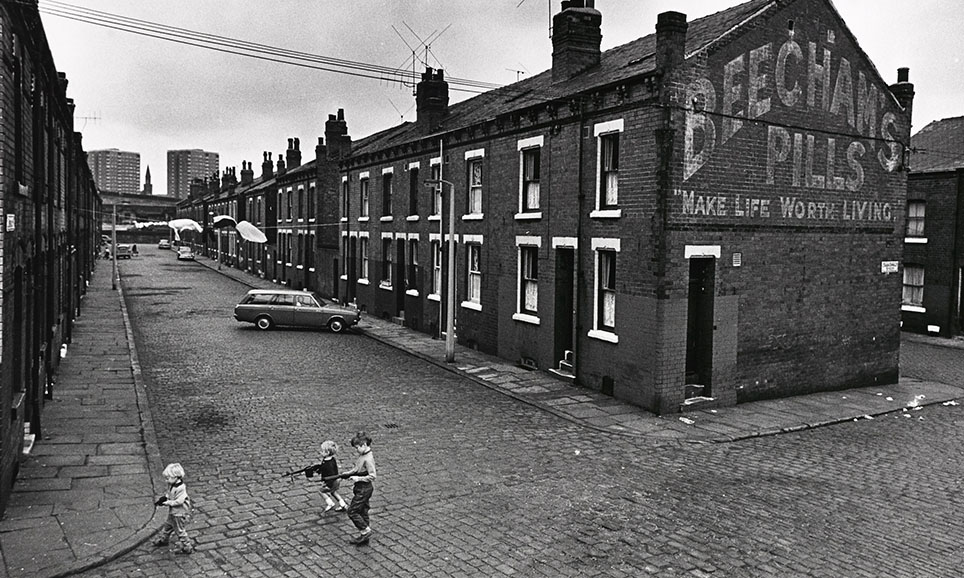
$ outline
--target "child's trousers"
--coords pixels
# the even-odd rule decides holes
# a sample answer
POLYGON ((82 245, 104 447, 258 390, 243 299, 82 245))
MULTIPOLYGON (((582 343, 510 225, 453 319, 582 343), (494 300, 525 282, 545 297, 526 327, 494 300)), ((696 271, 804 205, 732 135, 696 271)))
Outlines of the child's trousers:
POLYGON ((348 516, 355 526, 360 530, 364 530, 370 526, 369 511, 370 507, 369 502, 373 492, 373 484, 370 482, 356 482, 353 489, 354 494, 351 502, 347 510, 348 516))
POLYGON ((176 516, 170 513, 167 518, 160 531, 159 541, 168 542, 173 534, 177 534, 177 541, 180 546, 185 549, 192 549, 191 541, 186 529, 188 520, 183 516, 176 516))

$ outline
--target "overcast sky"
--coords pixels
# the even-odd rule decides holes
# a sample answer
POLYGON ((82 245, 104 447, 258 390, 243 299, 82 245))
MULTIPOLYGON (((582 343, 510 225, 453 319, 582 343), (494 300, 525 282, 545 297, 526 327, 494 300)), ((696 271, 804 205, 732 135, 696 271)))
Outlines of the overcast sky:
MULTIPOLYGON (((83 133, 85 150, 113 148, 141 153, 141 174, 150 165, 155 195, 166 192, 166 150, 197 148, 219 153, 221 169, 251 161, 259 175, 263 150, 282 155, 290 137, 299 137, 304 161, 311 160, 328 115, 343 107, 351 137, 358 139, 415 117, 413 90, 396 82, 357 77, 254 59, 137 35, 43 13, 44 25, 57 68, 68 76, 68 96, 76 101, 76 128, 83 133)), ((419 47, 419 39, 434 35, 428 64, 445 69, 446 76, 504 84, 551 68, 550 12, 559 12, 560 0, 340 0, 215 0, 166 0, 160 3, 131 0, 64 0, 68 4, 160 24, 312 54, 396 68, 412 66, 412 47, 419 47)), ((964 115, 964 75, 962 69, 964 2, 957 0, 833 0, 836 7, 886 82, 895 83, 897 67, 908 67, 916 92, 913 133, 933 120, 964 115)), ((738 0, 595 0, 602 15, 603 51, 653 33, 658 13, 670 10, 685 12, 690 20, 742 3, 738 0)), ((66 6, 62 1, 40 0, 41 10, 66 6)), ((449 91, 453 102, 473 96, 464 92, 449 91)))

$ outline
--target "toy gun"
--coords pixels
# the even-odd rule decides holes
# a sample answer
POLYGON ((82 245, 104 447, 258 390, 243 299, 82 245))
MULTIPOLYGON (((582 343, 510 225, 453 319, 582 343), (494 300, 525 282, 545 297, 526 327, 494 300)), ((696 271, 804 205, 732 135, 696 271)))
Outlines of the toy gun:
MULTIPOLYGON (((321 464, 313 464, 299 470, 289 472, 282 474, 282 477, 289 477, 293 480, 294 476, 304 473, 306 478, 311 479, 317 474, 321 472, 321 464)), ((357 474, 347 473, 344 473, 321 478, 321 481, 328 481, 336 479, 345 479, 357 474)))

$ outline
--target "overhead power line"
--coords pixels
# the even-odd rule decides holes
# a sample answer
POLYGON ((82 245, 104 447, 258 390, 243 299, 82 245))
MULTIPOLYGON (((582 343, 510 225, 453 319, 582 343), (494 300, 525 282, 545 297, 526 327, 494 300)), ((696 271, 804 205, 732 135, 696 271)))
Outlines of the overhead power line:
MULTIPOLYGON (((44 0, 39 6, 40 13, 93 25, 181 44, 278 63, 371 79, 392 81, 404 84, 412 75, 411 71, 355 61, 324 56, 210 34, 123 16, 52 0, 44 0)), ((452 90, 477 94, 500 87, 501 85, 468 79, 450 77, 446 79, 452 90)))

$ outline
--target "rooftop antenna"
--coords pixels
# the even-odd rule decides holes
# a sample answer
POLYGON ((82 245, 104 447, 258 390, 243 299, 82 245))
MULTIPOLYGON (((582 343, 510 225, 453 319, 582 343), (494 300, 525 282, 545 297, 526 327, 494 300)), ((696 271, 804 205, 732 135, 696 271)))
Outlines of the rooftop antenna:
MULTIPOLYGON (((547 9, 548 17, 548 22, 549 22, 548 26, 549 34, 548 33, 550 40, 552 37, 552 9, 551 4, 552 0, 547 0, 547 4, 548 10, 547 9)), ((521 7, 527 0, 520 0, 516 7, 517 8, 521 7)))
POLYGON ((510 68, 506 68, 506 70, 513 72, 515 72, 517 77, 516 79, 517 83, 521 78, 521 75, 525 74, 527 72, 523 70, 514 69, 510 68))
POLYGON ((74 120, 82 120, 84 121, 83 125, 79 131, 79 132, 83 132, 84 128, 86 127, 87 121, 98 121, 102 118, 96 114, 92 116, 76 116, 74 120))
POLYGON ((389 97, 388 101, 400 116, 400 120, 404 123, 404 118, 407 113, 412 110, 412 106, 411 106, 405 111, 404 112, 399 109, 389 97))

